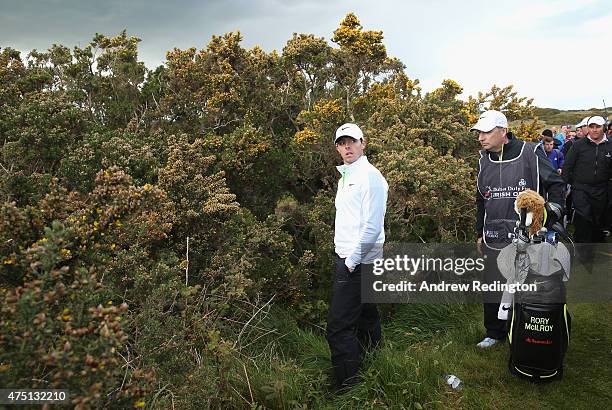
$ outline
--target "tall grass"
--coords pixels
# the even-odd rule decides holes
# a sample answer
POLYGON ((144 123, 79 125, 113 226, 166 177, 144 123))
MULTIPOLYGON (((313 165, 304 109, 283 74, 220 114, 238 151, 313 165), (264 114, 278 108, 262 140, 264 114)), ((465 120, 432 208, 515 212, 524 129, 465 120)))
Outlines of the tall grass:
POLYGON ((383 325, 384 343, 378 351, 366 358, 362 373, 364 382, 343 395, 334 395, 329 388, 332 378, 328 346, 323 334, 304 330, 285 312, 273 308, 259 325, 274 331, 250 345, 248 351, 243 351, 230 371, 236 407, 286 409, 305 408, 338 409, 505 408, 589 408, 593 405, 606 408, 612 400, 612 305, 577 305, 572 307, 575 324, 570 349, 567 355, 564 379, 549 385, 538 386, 511 376, 507 370, 508 348, 504 343, 485 351, 474 346, 483 335, 481 307, 477 305, 396 305, 393 312, 388 314, 383 325), (443 373, 453 373, 462 379, 465 387, 460 393, 447 387, 442 378, 443 373))

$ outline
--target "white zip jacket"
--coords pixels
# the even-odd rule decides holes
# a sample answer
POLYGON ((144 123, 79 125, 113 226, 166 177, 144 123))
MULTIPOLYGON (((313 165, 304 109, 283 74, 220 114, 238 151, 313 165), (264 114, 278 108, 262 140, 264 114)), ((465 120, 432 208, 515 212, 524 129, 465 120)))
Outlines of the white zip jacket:
POLYGON ((384 220, 388 190, 388 184, 378 169, 371 165, 364 155, 351 164, 338 166, 337 168, 341 175, 335 200, 336 213, 335 224, 335 251, 341 258, 346 258, 345 265, 351 270, 361 263, 372 263, 376 259, 382 257, 385 237, 384 226, 384 220))

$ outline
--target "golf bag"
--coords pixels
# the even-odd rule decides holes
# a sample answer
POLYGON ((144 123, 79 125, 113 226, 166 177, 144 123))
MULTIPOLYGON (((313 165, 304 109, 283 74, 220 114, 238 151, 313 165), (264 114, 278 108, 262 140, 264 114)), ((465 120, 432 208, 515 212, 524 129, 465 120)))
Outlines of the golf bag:
POLYGON ((531 272, 527 277, 526 284, 537 282, 538 290, 532 293, 522 292, 513 305, 510 315, 508 337, 510 348, 509 369, 512 374, 537 382, 542 382, 560 379, 563 373, 563 360, 570 341, 571 319, 565 300, 565 287, 560 274, 544 277, 531 272))
POLYGON ((521 208, 519 221, 515 230, 513 244, 502 250, 498 258, 500 270, 510 283, 534 286, 511 295, 504 292, 498 317, 507 312, 510 353, 508 365, 511 373, 534 382, 545 382, 561 378, 563 373, 563 359, 569 345, 571 328, 571 318, 567 308, 565 281, 569 280, 570 266, 570 253, 564 244, 557 242, 555 234, 544 230, 542 234, 529 235, 525 227, 526 210, 521 208), (510 308, 510 312, 502 311, 510 308))

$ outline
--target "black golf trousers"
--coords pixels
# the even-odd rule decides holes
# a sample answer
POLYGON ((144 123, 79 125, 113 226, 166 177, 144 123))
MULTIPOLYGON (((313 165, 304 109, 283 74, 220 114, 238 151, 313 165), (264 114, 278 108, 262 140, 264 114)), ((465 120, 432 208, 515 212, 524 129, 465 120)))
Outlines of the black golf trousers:
POLYGON ((380 317, 376 305, 361 303, 361 279, 362 265, 358 265, 353 272, 349 272, 344 263, 345 259, 335 255, 335 272, 332 293, 332 297, 327 320, 327 339, 331 353, 331 359, 336 381, 338 387, 349 385, 356 381, 358 372, 366 352, 372 350, 381 342, 381 328, 380 317))

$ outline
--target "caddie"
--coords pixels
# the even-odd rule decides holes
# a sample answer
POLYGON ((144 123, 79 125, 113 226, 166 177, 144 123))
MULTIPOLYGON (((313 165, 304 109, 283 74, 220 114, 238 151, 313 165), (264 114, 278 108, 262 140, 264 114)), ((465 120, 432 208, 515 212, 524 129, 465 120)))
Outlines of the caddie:
MULTIPOLYGON (((497 266, 497 258, 499 251, 511 243, 509 234, 514 232, 518 216, 514 209, 515 200, 520 192, 530 189, 540 193, 546 200, 547 218, 545 226, 549 227, 562 218, 564 197, 564 182, 553 167, 541 146, 516 139, 508 130, 508 121, 504 114, 494 109, 483 112, 477 122, 470 130, 478 132, 478 139, 482 147, 478 170, 476 199, 477 209, 476 221, 477 245, 484 253, 485 257, 484 283, 492 283, 496 281, 505 282, 497 266)), ((481 348, 489 348, 506 337, 506 321, 498 319, 498 309, 501 298, 501 292, 488 292, 484 295, 484 325, 486 329, 485 338, 476 345, 481 348)))

